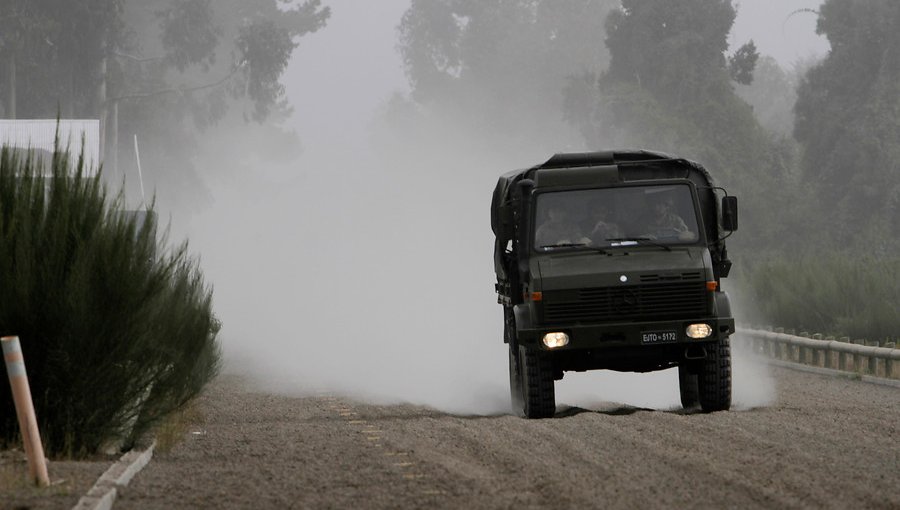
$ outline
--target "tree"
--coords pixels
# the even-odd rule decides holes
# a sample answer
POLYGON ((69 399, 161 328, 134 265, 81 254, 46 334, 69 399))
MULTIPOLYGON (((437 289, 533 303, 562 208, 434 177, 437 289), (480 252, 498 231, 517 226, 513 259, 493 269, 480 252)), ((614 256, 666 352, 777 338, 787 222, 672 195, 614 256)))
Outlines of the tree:
POLYGON ((851 242, 863 233, 882 239, 900 234, 900 4, 890 0, 829 0, 821 7, 817 30, 829 39, 831 51, 821 63, 809 71, 798 92, 794 135, 803 147, 803 177, 818 193, 819 213, 828 227, 829 238, 833 234, 838 241, 851 242))
POLYGON ((3 69, 6 80, 0 80, 0 91, 2 95, 0 102, 0 112, 11 118, 17 118, 18 102, 18 79, 20 63, 26 48, 44 48, 41 38, 50 29, 48 20, 43 18, 32 3, 22 1, 4 0, 0 5, 0 55, 4 56, 0 64, 0 69, 3 69))
POLYGON ((606 42, 612 58, 606 80, 634 84, 648 91, 662 103, 676 107, 685 103, 697 103, 711 93, 719 98, 729 83, 726 68, 727 62, 725 53, 728 48, 727 38, 736 14, 730 0, 688 0, 675 3, 658 0, 624 0, 621 10, 613 11, 607 23, 608 38, 606 42))
MULTIPOLYGON (((317 0, 292 1, 286 0, 86 0, 75 2, 59 0, 0 0, 0 61, 5 65, 7 79, 0 87, 8 115, 24 117, 84 117, 105 119, 108 163, 112 163, 111 175, 118 172, 115 155, 132 147, 132 137, 115 137, 122 128, 157 146, 160 161, 150 167, 166 173, 151 172, 151 180, 172 182, 171 191, 185 190, 187 195, 197 192, 200 180, 191 164, 192 142, 205 127, 221 120, 230 109, 241 108, 246 119, 260 121, 289 112, 280 78, 300 37, 323 27, 331 12, 317 0)), ((175 198, 174 193, 164 196, 162 201, 188 202, 187 196, 175 198)))
MULTIPOLYGON (((318 0, 307 0, 298 4, 276 0, 174 0, 155 0, 151 2, 130 1, 124 13, 128 26, 138 28, 122 53, 130 56, 116 58, 122 74, 115 94, 121 107, 120 132, 137 135, 142 146, 155 149, 140 153, 144 166, 153 169, 147 180, 159 191, 163 206, 195 208, 205 202, 206 193, 203 178, 195 167, 195 148, 204 130, 216 123, 225 122, 247 129, 246 123, 284 119, 290 112, 280 80, 299 38, 324 27, 331 11, 318 0)), ((137 173, 133 136, 126 136, 118 143, 121 172, 135 177, 137 173)), ((136 185, 128 187, 134 195, 136 185)))
POLYGON ((792 150, 788 141, 777 142, 759 126, 749 105, 737 96, 732 78, 750 82, 758 55, 752 43, 745 44, 734 55, 728 56, 728 37, 736 12, 730 0, 686 0, 678 2, 663 0, 623 0, 621 9, 611 13, 607 22, 607 44, 610 54, 609 70, 599 76, 586 75, 572 81, 566 91, 566 118, 579 128, 590 146, 610 147, 632 146, 662 150, 701 161, 713 171, 718 181, 729 187, 729 191, 743 196, 744 222, 739 242, 774 245, 785 238, 784 234, 789 227, 772 205, 789 194, 792 150))
POLYGON ((751 84, 736 84, 735 89, 737 94, 753 108, 754 114, 761 125, 767 130, 781 137, 792 137, 794 120, 793 111, 797 96, 796 92, 800 78, 806 71, 802 67, 788 71, 784 70, 774 58, 766 56, 759 59, 755 67, 754 78, 751 84))
POLYGON ((752 40, 737 50, 733 56, 729 57, 728 62, 728 68, 731 79, 736 82, 743 85, 750 85, 753 81, 753 73, 759 58, 759 54, 752 40))
POLYGON ((562 92, 569 75, 603 70, 608 59, 603 43, 603 26, 606 15, 615 3, 611 0, 413 0, 399 27, 399 47, 411 88, 411 100, 430 115, 440 118, 454 117, 469 129, 476 128, 480 134, 490 133, 493 142, 506 138, 520 144, 541 140, 543 144, 561 146, 571 142, 561 116, 562 92))
POLYGON ((115 44, 121 33, 121 26, 117 23, 122 7, 122 0, 94 0, 82 2, 61 2, 57 0, 4 0, 0 13, 0 25, 3 31, 0 53, 7 64, 8 82, 4 85, 7 96, 7 113, 22 117, 44 117, 55 116, 61 107, 65 116, 84 116, 87 112, 98 109, 102 99, 97 91, 101 80, 103 54, 107 42, 115 44))

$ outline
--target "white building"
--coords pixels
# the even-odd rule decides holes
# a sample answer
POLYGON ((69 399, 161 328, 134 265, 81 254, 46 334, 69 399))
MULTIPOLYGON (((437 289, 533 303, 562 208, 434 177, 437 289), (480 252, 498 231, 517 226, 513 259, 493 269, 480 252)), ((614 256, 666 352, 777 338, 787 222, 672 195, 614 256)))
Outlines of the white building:
POLYGON ((86 164, 87 174, 94 175, 101 161, 100 121, 95 119, 26 119, 18 120, 0 119, 0 146, 5 145, 25 150, 32 149, 39 155, 53 155, 57 125, 59 132, 60 146, 64 149, 68 148, 72 155, 74 164, 83 148, 86 164))

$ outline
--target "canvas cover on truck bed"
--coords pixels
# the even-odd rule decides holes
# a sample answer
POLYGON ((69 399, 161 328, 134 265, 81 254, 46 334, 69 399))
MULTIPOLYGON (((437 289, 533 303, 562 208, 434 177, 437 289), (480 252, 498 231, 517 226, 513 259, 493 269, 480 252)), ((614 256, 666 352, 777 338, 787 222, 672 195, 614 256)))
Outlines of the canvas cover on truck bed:
POLYGON ((492 229, 495 235, 495 269, 500 279, 505 279, 508 265, 503 256, 515 234, 513 207, 515 184, 527 178, 534 181, 537 189, 544 184, 557 185, 561 182, 576 183, 579 178, 576 170, 585 170, 581 174, 587 185, 590 179, 608 179, 618 183, 652 180, 681 179, 689 180, 696 186, 706 233, 713 259, 721 262, 727 258, 722 240, 728 235, 721 227, 721 210, 716 193, 717 187, 708 171, 700 164, 687 159, 674 157, 665 153, 640 150, 617 150, 577 153, 556 154, 544 163, 529 168, 512 171, 500 176, 492 196, 491 217, 492 229), (566 170, 571 177, 564 179, 548 179, 547 171, 566 170))

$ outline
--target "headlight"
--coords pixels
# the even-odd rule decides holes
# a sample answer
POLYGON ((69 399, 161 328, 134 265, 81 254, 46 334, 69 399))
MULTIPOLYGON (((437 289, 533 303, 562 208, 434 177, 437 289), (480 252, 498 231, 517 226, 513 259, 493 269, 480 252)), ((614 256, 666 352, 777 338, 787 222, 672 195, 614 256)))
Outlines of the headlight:
POLYGON ((692 324, 687 327, 686 332, 687 336, 693 339, 699 339, 708 338, 712 333, 712 328, 710 325, 701 323, 702 324, 692 324))
POLYGON ((548 333, 543 336, 543 341, 544 345, 551 349, 562 347, 569 343, 569 337, 566 333, 560 332, 551 332, 553 333, 548 333))

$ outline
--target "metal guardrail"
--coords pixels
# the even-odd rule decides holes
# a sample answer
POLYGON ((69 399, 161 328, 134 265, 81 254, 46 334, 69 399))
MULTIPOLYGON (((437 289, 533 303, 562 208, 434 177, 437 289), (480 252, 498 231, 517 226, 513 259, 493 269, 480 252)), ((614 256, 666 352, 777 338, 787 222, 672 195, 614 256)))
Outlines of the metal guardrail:
POLYGON ((737 333, 751 348, 755 353, 785 361, 890 379, 900 379, 900 351, 893 342, 886 343, 882 346, 877 342, 861 340, 850 340, 848 336, 837 339, 816 334, 786 332, 781 328, 766 330, 737 328, 737 333))

